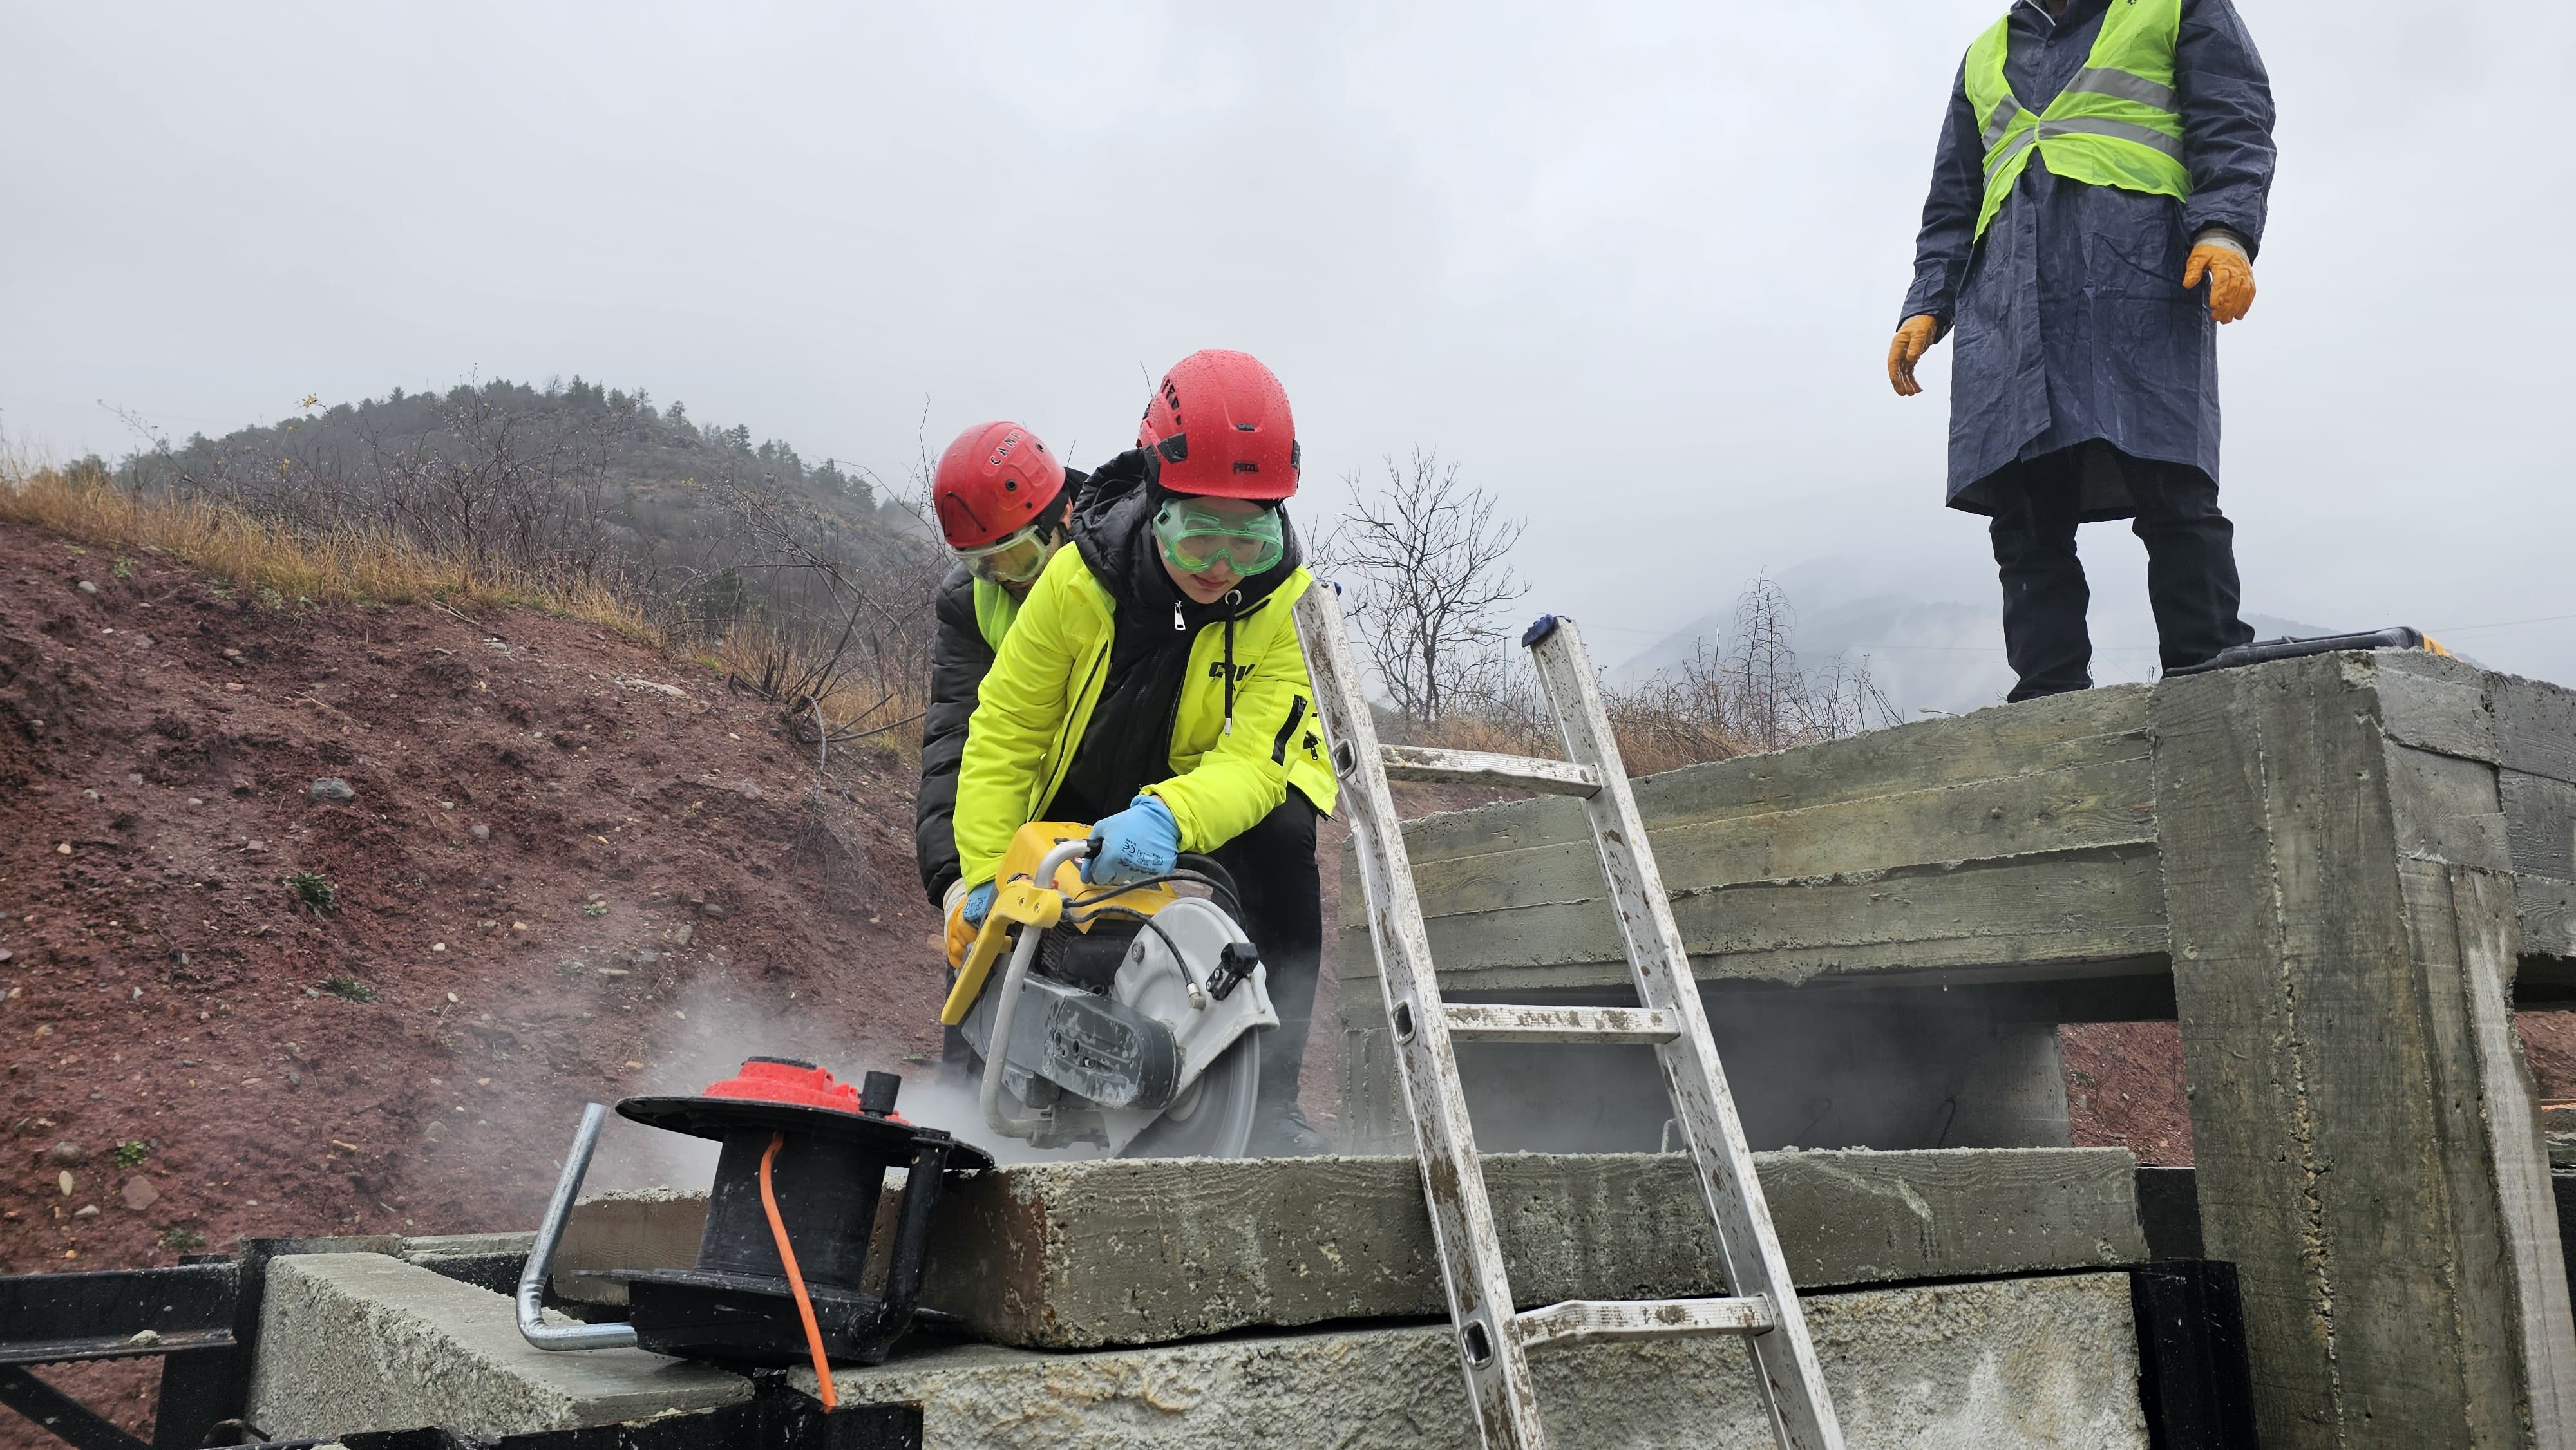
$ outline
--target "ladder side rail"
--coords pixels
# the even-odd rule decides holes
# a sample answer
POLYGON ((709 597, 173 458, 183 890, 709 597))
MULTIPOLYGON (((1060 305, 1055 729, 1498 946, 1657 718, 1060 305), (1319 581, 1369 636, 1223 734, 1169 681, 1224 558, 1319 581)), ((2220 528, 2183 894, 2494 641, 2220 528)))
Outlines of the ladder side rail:
POLYGON ((1603 789, 1584 802, 1642 1006, 1673 1012, 1682 1031, 1655 1050, 1718 1235, 1732 1295, 1770 1299, 1777 1327, 1747 1341, 1774 1415, 1774 1436, 1781 1450, 1841 1450, 1844 1443, 1816 1353, 1768 1209, 1687 957, 1595 679, 1574 623, 1560 618, 1530 649, 1569 759, 1596 769, 1603 789))
POLYGON ((1515 1308, 1484 1177, 1460 1083, 1412 872, 1347 629, 1332 586, 1319 580, 1306 589, 1293 606, 1318 711, 1350 824, 1401 1084, 1406 1095, 1461 1363, 1484 1445, 1490 1450, 1543 1450, 1547 1443, 1522 1342, 1510 1329, 1515 1308))

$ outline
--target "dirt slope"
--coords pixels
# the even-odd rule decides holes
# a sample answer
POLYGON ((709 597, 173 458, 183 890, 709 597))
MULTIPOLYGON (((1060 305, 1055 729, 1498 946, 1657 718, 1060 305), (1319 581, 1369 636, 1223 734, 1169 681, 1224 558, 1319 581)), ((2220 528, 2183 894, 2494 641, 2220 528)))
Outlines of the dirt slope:
POLYGON ((908 847, 910 772, 889 753, 844 753, 821 788, 813 758, 774 732, 765 708, 635 643, 529 613, 473 622, 432 607, 318 608, 232 597, 156 557, 120 560, 24 532, 0 531, 0 1036, 8 1041, 5 1112, 16 1163, 0 1196, 0 1256, 9 1271, 167 1262, 180 1248, 255 1234, 501 1229, 532 1223, 581 1101, 704 1081, 711 1064, 736 1050, 802 1048, 849 1072, 935 1051, 938 984, 908 847), (337 914, 317 917, 281 883, 305 871, 333 884, 337 914), (344 778, 352 800, 314 800, 318 777, 344 778))

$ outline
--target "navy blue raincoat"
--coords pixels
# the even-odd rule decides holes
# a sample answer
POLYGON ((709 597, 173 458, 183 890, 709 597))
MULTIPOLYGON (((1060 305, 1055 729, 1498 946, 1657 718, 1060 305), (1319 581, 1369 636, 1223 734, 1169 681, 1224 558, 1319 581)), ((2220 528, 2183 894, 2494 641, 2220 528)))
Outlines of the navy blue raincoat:
MULTIPOLYGON (((1917 247, 1916 275, 1899 320, 1929 313, 1954 347, 1948 491, 1949 506, 1986 515, 1998 510, 1984 485, 2004 465, 2099 439, 2134 457, 2193 465, 2219 477, 2220 417, 2215 342, 2204 286, 2187 294, 2180 285, 2193 238, 2212 226, 2233 232, 2250 254, 2258 252, 2275 161, 2273 105, 2264 66, 2231 0, 2182 0, 2176 71, 2192 195, 2188 202, 2055 178, 2037 152, 1981 241, 1974 234, 1983 194, 1981 130, 1964 90, 1964 64, 1943 125, 1917 247)), ((2033 0, 2019 0, 2010 13, 2006 79, 2025 108, 2042 111, 2086 63, 2108 5, 2134 0, 2072 0, 2055 21, 2033 0)), ((2116 470, 2086 470, 2081 518, 2126 518, 2135 512, 2116 470)))

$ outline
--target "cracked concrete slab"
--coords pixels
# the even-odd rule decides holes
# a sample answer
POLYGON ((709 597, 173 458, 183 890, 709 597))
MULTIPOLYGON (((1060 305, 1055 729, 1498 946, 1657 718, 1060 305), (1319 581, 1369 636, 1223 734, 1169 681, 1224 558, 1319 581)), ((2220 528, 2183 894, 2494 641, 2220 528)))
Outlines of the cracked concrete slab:
MULTIPOLYGON (((1477 1450, 1455 1344, 1445 1323, 1388 1328, 1349 1328, 1069 1354, 958 1344, 834 1376, 843 1404, 917 1403, 924 1414, 924 1450, 1239 1450, 1248 1445, 1332 1445, 1338 1450, 1477 1450)), ((2137 1359, 2127 1276, 2099 1273, 1811 1296, 1806 1302, 1825 1375, 1853 1450, 2142 1450, 2149 1442, 2137 1395, 2137 1359)), ((1578 1345, 1532 1356, 1553 1444, 1631 1450, 1766 1450, 1773 1444, 1743 1346, 1732 1339, 1578 1345)), ((793 1371, 790 1382, 812 1389, 810 1371, 793 1371)))

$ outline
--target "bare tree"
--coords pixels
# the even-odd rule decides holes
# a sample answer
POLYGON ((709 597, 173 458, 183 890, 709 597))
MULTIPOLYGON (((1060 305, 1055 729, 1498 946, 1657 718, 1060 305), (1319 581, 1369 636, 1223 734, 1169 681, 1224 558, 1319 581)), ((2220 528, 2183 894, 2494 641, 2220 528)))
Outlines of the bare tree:
POLYGON ((1498 517, 1494 496, 1459 481, 1459 464, 1442 464, 1435 453, 1416 449, 1408 467, 1388 457, 1386 489, 1372 499, 1356 474, 1347 477, 1352 503, 1317 549, 1323 567, 1346 578, 1362 647, 1396 709, 1416 723, 1433 723, 1456 705, 1489 694, 1499 682, 1496 647, 1509 633, 1501 611, 1528 591, 1506 559, 1526 527, 1522 521, 1498 517))
MULTIPOLYGON (((701 593, 713 585, 729 613, 756 613, 756 619, 734 621, 734 681, 779 704, 789 728, 818 746, 884 733, 920 718, 916 706, 929 671, 936 590, 950 563, 933 536, 891 531, 854 532, 773 477, 747 478, 726 474, 711 486, 735 525, 725 551, 734 562, 701 580, 701 593), (764 576, 769 587, 755 609, 741 582, 745 574, 764 576)), ((713 632, 725 626, 712 618, 699 624, 713 632)))
POLYGON ((1836 738, 1895 722, 1900 717, 1871 680, 1866 657, 1855 665, 1838 654, 1812 679, 1801 667, 1794 650, 1795 614, 1784 590, 1766 576, 1755 577, 1738 601, 1736 641, 1727 655, 1717 683, 1729 706, 1730 724, 1752 749, 1767 750, 1836 738))
POLYGON ((1632 689, 1611 694, 1608 703, 1626 750, 1662 764, 1718 759, 1838 738, 1899 722, 1899 714, 1872 680, 1867 660, 1836 655, 1813 673, 1803 668, 1794 650, 1795 616, 1786 592, 1766 577, 1756 577, 1738 599, 1733 644, 1722 651, 1714 640, 1698 639, 1690 656, 1632 689))
POLYGON ((408 533, 487 577, 506 570, 589 578, 601 565, 607 549, 603 487, 608 465, 606 440, 599 423, 515 414, 484 389, 464 389, 442 410, 441 427, 395 448, 371 433, 366 439, 375 498, 408 533))

